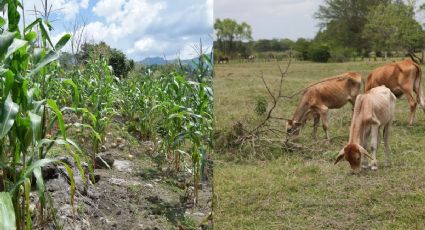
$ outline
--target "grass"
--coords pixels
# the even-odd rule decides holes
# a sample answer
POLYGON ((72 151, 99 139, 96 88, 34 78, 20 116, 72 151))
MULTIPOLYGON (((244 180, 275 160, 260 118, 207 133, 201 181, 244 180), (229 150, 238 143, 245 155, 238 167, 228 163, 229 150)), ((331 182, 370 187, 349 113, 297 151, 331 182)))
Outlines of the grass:
MULTIPOLYGON (((351 119, 351 105, 338 110, 331 110, 329 117, 331 142, 324 141, 324 131, 318 130, 319 137, 316 142, 310 138, 311 128, 311 120, 302 132, 298 142, 310 148, 300 152, 286 152, 279 149, 264 146, 254 154, 250 151, 227 147, 220 141, 216 141, 214 177, 214 229, 425 229, 425 169, 424 165, 425 151, 425 117, 421 111, 417 110, 417 118, 412 128, 407 125, 409 111, 406 100, 403 98, 397 101, 395 119, 390 139, 392 165, 383 167, 383 143, 378 150, 378 171, 364 171, 358 174, 352 174, 347 161, 334 165, 335 156, 348 140, 348 132, 351 119), (273 157, 261 157, 265 154, 273 157)), ((258 96, 268 96, 266 90, 257 75, 263 72, 265 79, 275 91, 280 74, 275 62, 264 63, 224 64, 215 66, 216 75, 214 81, 214 109, 216 138, 220 138, 232 130, 232 126, 240 120, 246 128, 254 126, 259 119, 255 114, 255 101, 258 96)), ((301 89, 309 83, 347 71, 357 71, 365 78, 372 69, 383 64, 383 61, 374 62, 357 62, 320 64, 305 62, 293 62, 284 84, 284 94, 289 95, 301 89)), ((281 101, 274 114, 279 117, 290 118, 298 101, 298 96, 293 99, 281 101)), ((272 121, 272 126, 283 131, 284 121, 272 121)), ((270 139, 279 139, 284 137, 269 135, 270 139)), ((287 63, 281 62, 282 67, 287 63)))

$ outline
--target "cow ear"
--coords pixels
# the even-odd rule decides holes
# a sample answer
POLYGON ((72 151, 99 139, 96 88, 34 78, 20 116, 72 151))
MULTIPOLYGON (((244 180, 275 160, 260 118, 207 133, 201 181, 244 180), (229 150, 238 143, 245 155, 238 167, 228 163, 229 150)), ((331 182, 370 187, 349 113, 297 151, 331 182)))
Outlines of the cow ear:
POLYGON ((361 154, 365 155, 367 157, 371 160, 373 160, 373 157, 366 151, 368 150, 366 150, 361 146, 359 144, 359 149, 361 154))
POLYGON ((334 161, 334 165, 335 165, 341 160, 344 158, 344 149, 342 149, 339 153, 335 162, 334 161))

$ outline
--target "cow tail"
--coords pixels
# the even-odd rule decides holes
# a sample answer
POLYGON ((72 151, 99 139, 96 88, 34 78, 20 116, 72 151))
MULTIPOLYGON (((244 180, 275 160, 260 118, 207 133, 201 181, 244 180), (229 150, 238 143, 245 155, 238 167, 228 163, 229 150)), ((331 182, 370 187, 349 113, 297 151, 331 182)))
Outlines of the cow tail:
POLYGON ((414 85, 414 89, 417 95, 417 101, 420 105, 424 111, 425 113, 425 103, 424 96, 422 91, 421 82, 422 72, 420 66, 416 64, 414 64, 417 69, 417 75, 415 79, 414 85))
POLYGON ((362 78, 362 83, 364 87, 364 91, 363 92, 365 93, 373 87, 370 87, 370 85, 367 85, 372 83, 372 73, 370 73, 367 78, 365 82, 365 80, 366 79, 362 78))

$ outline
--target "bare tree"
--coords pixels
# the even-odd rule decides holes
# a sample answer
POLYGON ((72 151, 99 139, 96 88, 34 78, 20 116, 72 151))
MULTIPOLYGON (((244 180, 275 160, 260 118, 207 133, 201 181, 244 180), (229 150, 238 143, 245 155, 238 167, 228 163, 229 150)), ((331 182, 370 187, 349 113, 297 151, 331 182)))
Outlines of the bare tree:
POLYGON ((71 48, 71 52, 76 63, 79 63, 80 61, 77 57, 77 55, 80 51, 83 44, 87 43, 87 38, 85 28, 86 30, 87 23, 86 19, 84 17, 80 16, 75 18, 72 28, 68 28, 65 26, 66 30, 71 31, 72 31, 72 36, 70 42, 71 48))

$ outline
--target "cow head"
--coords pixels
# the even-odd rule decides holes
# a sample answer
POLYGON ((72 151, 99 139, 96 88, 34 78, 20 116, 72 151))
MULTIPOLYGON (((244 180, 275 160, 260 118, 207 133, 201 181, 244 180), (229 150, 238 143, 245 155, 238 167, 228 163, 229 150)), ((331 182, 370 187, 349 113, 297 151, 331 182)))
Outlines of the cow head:
POLYGON ((302 124, 303 123, 292 120, 287 120, 286 124, 286 128, 287 134, 291 136, 294 135, 298 135, 300 131, 302 124))
POLYGON ((338 164, 337 163, 344 158, 344 159, 348 161, 353 171, 359 171, 361 168, 361 164, 362 154, 370 159, 373 159, 370 155, 363 147, 358 144, 349 144, 346 146, 340 151, 338 156, 334 164, 338 164))

